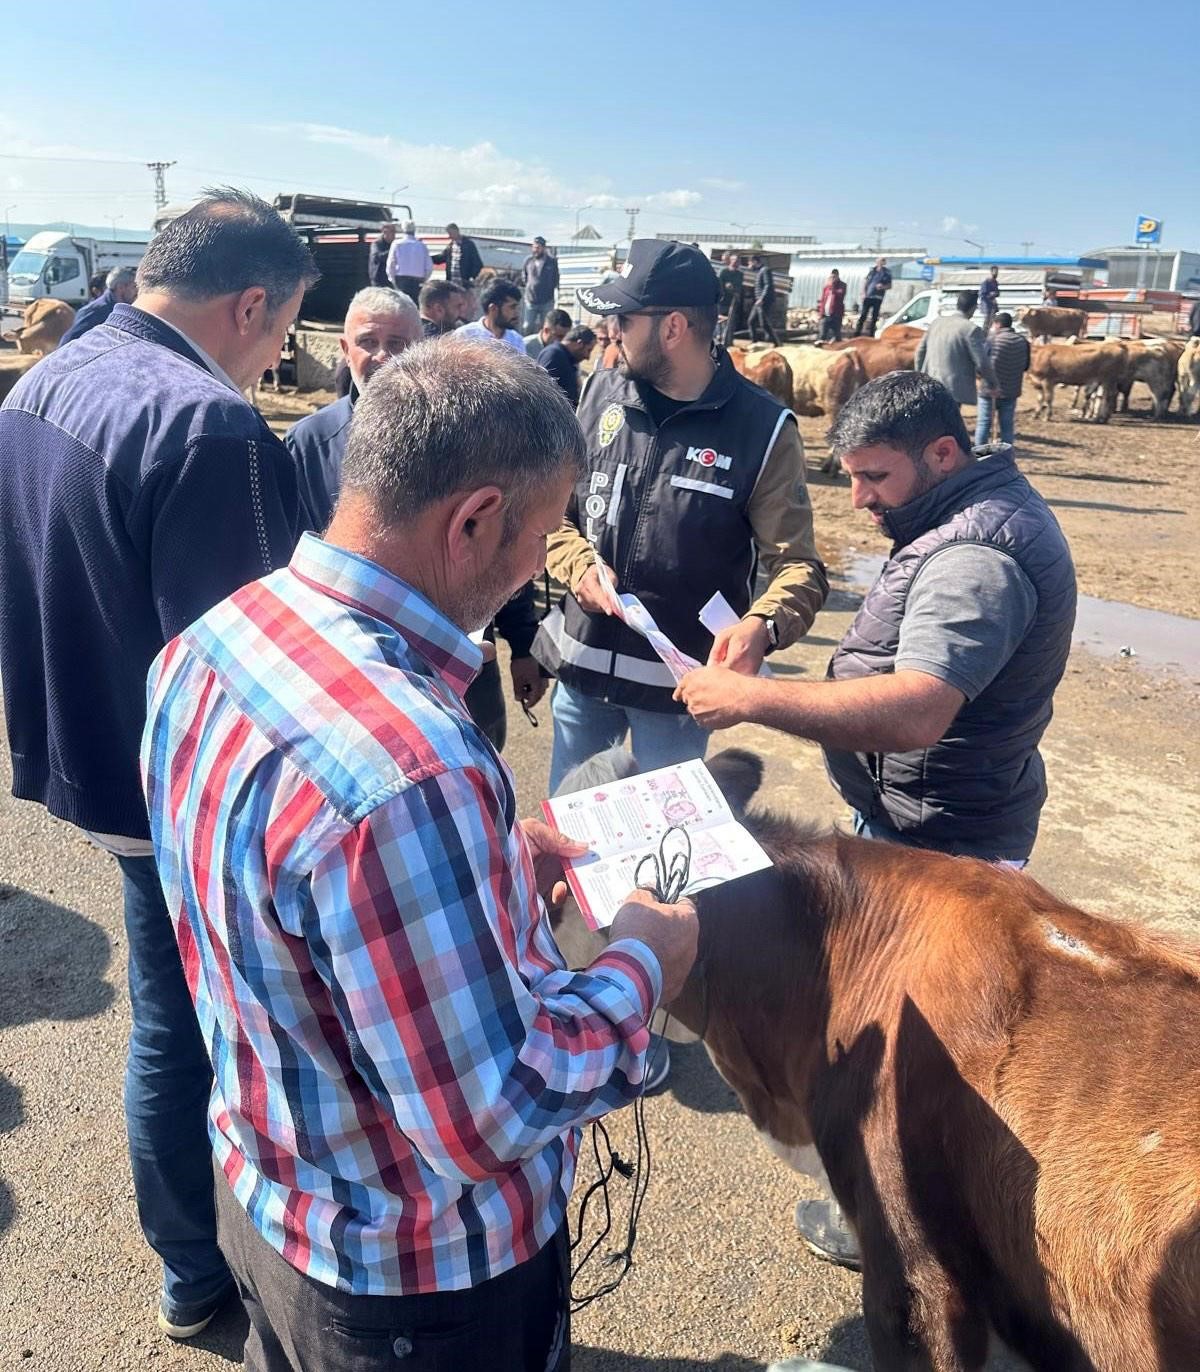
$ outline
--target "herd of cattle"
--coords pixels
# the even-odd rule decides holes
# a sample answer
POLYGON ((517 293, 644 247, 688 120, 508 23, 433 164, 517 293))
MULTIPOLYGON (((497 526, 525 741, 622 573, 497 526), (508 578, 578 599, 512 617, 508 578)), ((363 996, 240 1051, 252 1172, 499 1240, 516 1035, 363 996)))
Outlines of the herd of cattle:
MULTIPOLYGON (((1200 339, 1164 338, 1086 342, 1079 339, 1087 317, 1082 311, 1041 307, 1026 311, 1019 320, 1031 337, 1031 363, 1027 378, 1039 398, 1037 417, 1052 418, 1055 389, 1059 386, 1075 387, 1075 406, 1097 422, 1105 422, 1115 410, 1128 409, 1130 392, 1135 382, 1143 382, 1151 392, 1154 419, 1163 419, 1177 391, 1179 415, 1188 418, 1200 417, 1200 339)), ((800 414, 833 417, 860 386, 890 371, 912 369, 923 331, 912 326, 894 325, 875 338, 858 337, 830 343, 738 346, 730 351, 736 368, 800 414)))

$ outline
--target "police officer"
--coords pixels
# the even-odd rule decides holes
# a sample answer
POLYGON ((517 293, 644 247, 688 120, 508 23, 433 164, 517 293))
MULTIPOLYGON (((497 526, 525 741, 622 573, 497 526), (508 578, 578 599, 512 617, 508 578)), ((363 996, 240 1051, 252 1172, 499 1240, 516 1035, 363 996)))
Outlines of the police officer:
POLYGON ((606 318, 619 347, 619 366, 592 373, 577 411, 589 448, 589 467, 568 505, 566 522, 549 541, 548 568, 569 590, 543 627, 534 651, 559 679, 551 706, 554 723, 551 790, 574 765, 627 735, 643 770, 704 755, 708 735, 673 698, 674 678, 646 640, 612 615, 601 591, 596 565, 602 559, 618 589, 636 594, 674 645, 692 656, 754 675, 768 650, 794 642, 808 630, 828 591, 827 577, 815 549, 801 442, 792 413, 736 372, 724 351, 712 348, 720 293, 714 269, 701 251, 676 242, 634 240, 622 275, 576 293, 586 311, 606 318), (699 622, 698 612, 717 590, 723 593, 739 620, 714 638, 699 622), (767 586, 754 598, 755 568, 761 564, 767 586))

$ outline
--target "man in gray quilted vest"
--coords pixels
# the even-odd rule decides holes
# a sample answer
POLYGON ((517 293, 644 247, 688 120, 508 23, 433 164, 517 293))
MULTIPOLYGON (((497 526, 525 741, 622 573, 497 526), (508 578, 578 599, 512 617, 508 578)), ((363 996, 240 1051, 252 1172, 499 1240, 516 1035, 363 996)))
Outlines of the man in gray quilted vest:
MULTIPOLYGON (((820 743, 831 780, 853 811, 857 834, 1022 867, 1032 851, 1047 789, 1039 745, 1068 656, 1076 606, 1075 574, 1068 545, 1052 511, 1017 468, 1011 445, 972 448, 953 396, 922 372, 895 372, 864 386, 842 409, 830 433, 830 450, 851 477, 851 502, 891 538, 891 552, 830 662, 825 682, 756 678, 709 665, 685 676, 677 693, 697 721, 710 730, 749 720, 820 743)), ((856 1247, 827 1202, 803 1202, 796 1217, 803 1237, 823 1255, 852 1265, 856 1247)))

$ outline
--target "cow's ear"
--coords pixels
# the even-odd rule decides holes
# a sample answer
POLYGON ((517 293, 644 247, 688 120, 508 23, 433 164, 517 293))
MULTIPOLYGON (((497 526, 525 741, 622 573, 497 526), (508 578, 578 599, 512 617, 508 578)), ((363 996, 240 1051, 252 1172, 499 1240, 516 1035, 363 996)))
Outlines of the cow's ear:
POLYGON ((732 808, 736 813, 742 813, 762 784, 764 765, 760 756, 744 749, 730 748, 722 751, 706 761, 706 765, 732 808))

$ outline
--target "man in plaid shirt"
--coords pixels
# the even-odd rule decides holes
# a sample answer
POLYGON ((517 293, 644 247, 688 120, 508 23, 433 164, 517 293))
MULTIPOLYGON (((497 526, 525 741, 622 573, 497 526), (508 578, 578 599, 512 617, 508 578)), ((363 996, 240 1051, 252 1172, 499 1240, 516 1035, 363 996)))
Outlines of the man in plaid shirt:
POLYGON ((142 762, 155 850, 187 977, 216 1073, 209 1117, 215 1155, 219 1235, 250 1317, 247 1372, 360 1372, 367 1368, 555 1368, 568 1347, 564 1225, 580 1125, 632 1100, 641 1091, 652 1011, 678 992, 696 954, 696 912, 635 893, 615 921, 607 949, 583 972, 567 971, 541 903, 577 846, 540 823, 517 821, 511 774, 461 703, 482 656, 468 636, 544 566, 546 536, 558 527, 585 450, 576 419, 552 378, 519 355, 484 344, 434 341, 410 350, 377 375, 355 412, 335 517, 323 541, 306 534, 287 568, 240 589, 167 645, 151 670, 142 762))

